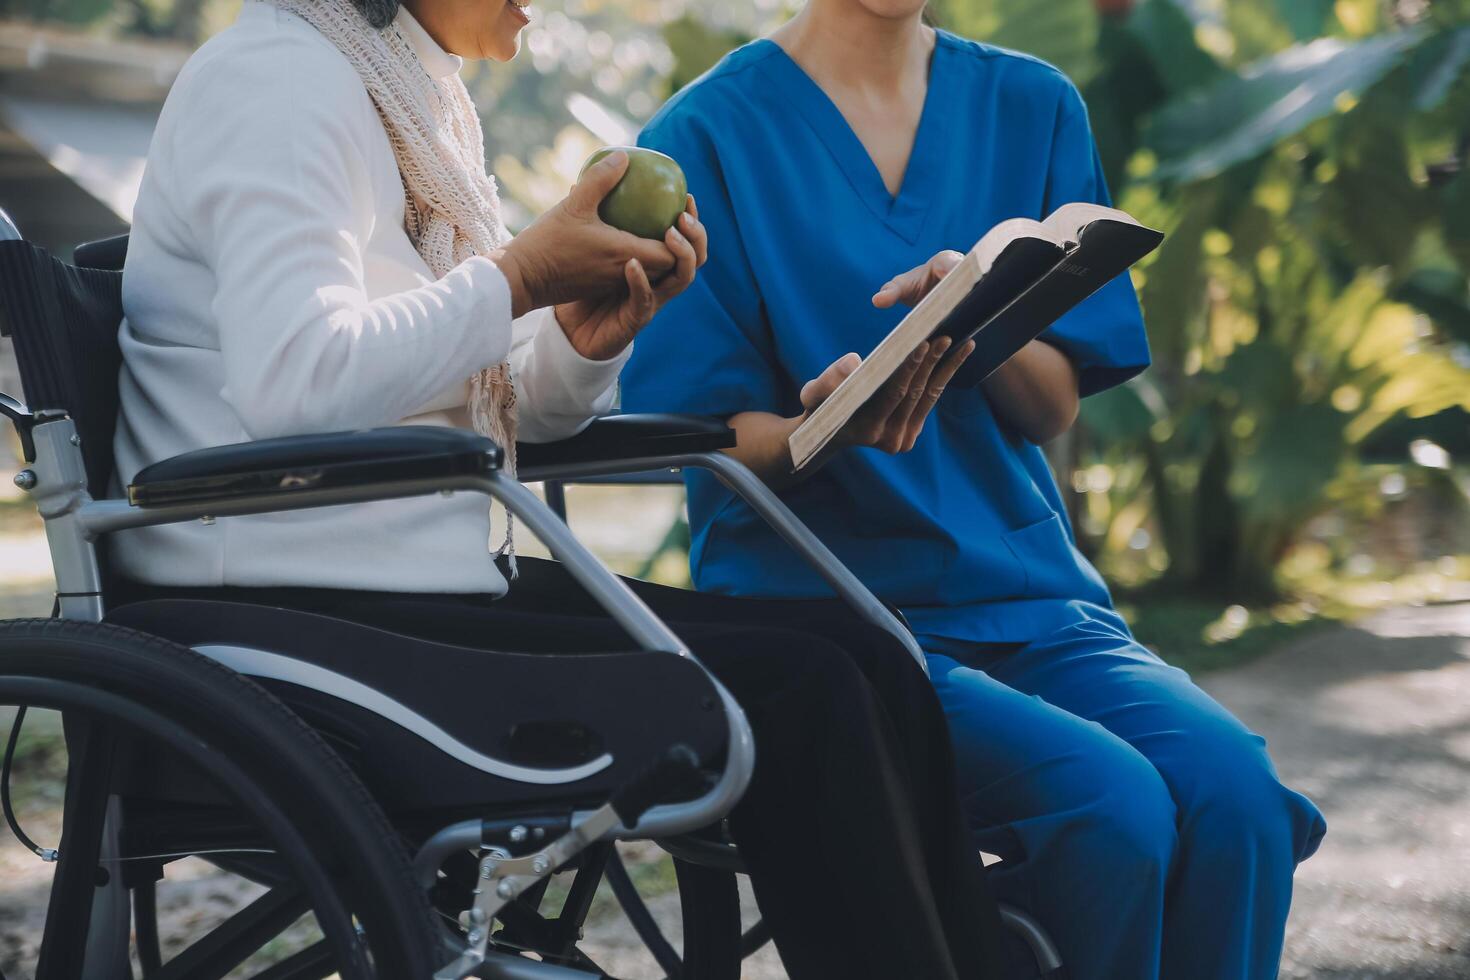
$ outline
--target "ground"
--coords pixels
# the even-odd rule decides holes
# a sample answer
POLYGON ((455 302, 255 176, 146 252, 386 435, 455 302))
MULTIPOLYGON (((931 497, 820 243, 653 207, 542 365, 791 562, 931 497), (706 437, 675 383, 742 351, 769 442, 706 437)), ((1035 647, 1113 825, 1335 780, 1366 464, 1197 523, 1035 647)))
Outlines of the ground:
MULTIPOLYGON (((1300 869, 1282 976, 1339 980, 1440 980, 1470 977, 1470 669, 1470 603, 1393 608, 1346 626, 1325 627, 1238 668, 1203 674, 1201 684, 1267 739, 1285 782, 1311 796, 1325 812, 1330 830, 1320 852, 1300 869)), ((0 831, 0 967, 11 980, 28 976, 26 949, 35 922, 22 909, 34 910, 46 884, 47 869, 0 831)), ((0 618, 49 612, 44 545, 31 528, 0 510, 0 618)), ((166 934, 187 932, 193 923, 221 916, 246 896, 249 888, 199 862, 185 862, 161 893, 166 934)), ((605 895, 589 928, 587 946, 616 976, 649 977, 658 975, 605 895)), ((626 853, 644 890, 656 894, 650 904, 671 935, 677 936, 678 905, 657 849, 639 844, 626 853)), ((55 800, 41 795, 21 807, 33 835, 50 841, 56 834, 55 800)), ((774 980, 784 975, 769 948, 747 964, 746 980, 774 980)))
POLYGON ((1470 666, 1470 604, 1388 610, 1353 625, 1324 632, 1242 668, 1204 676, 1202 685, 1267 738, 1284 780, 1318 802, 1330 828, 1319 853, 1300 867, 1282 974, 1292 978, 1443 980, 1470 977, 1470 666))

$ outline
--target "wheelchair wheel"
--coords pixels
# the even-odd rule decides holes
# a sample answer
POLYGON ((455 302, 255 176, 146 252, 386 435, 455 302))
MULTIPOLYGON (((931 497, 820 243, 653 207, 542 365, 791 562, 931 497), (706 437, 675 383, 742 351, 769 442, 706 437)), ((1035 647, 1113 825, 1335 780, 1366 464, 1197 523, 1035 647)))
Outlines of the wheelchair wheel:
POLYGON ((318 735, 280 701, 251 681, 184 647, 120 627, 54 620, 0 622, 0 704, 61 711, 67 742, 66 788, 59 847, 36 967, 36 980, 130 978, 129 905, 138 912, 138 950, 145 978, 224 977, 307 913, 312 913, 321 939, 255 976, 365 980, 429 977, 436 967, 436 923, 425 896, 414 884, 404 844, 360 781, 318 735), (190 854, 208 855, 206 860, 267 886, 267 892, 165 963, 158 957, 152 886, 166 862, 190 854), (179 808, 167 792, 140 809, 138 788, 169 769, 191 773, 211 805, 179 808), (213 815, 208 826, 198 823, 199 814, 213 815))

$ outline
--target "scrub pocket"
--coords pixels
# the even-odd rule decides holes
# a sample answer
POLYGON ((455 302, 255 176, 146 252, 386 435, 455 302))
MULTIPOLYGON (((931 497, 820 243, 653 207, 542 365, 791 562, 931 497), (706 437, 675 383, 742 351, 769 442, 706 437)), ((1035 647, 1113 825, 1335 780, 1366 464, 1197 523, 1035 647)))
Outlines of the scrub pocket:
POLYGON ((1022 567, 1025 575, 1024 594, 1029 597, 1083 598, 1077 595, 1080 565, 1090 572, 1090 568, 1073 546, 1058 514, 1053 513, 1047 518, 1006 534, 1002 539, 1022 567))

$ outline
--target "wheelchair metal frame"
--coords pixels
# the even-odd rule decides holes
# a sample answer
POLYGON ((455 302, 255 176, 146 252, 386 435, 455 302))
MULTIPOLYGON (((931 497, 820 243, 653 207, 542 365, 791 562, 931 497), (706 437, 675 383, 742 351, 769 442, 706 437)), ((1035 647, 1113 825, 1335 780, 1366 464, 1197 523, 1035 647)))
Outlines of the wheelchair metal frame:
MULTIPOLYGON (((45 523, 55 573, 61 618, 101 623, 104 613, 102 582, 95 542, 106 533, 130 528, 461 491, 481 493, 499 501, 546 545, 551 553, 644 651, 676 655, 697 661, 687 647, 617 576, 610 572, 528 488, 500 471, 445 479, 397 481, 343 488, 245 496, 209 504, 177 504, 142 509, 122 500, 94 500, 88 492, 79 436, 71 419, 61 412, 37 412, 31 434, 35 444, 35 462, 17 480, 29 490, 45 523)), ((655 806, 630 827, 624 825, 605 807, 573 814, 572 831, 536 854, 492 864, 503 905, 594 841, 666 836, 689 832, 721 819, 738 802, 754 771, 754 744, 745 714, 727 690, 710 676, 721 697, 729 728, 725 768, 714 786, 693 801, 655 806)), ((431 874, 454 851, 480 847, 482 822, 477 819, 449 827, 429 839, 415 862, 431 874)), ((504 957, 504 969, 495 975, 510 977, 587 976, 580 972, 504 957)), ((478 954, 467 950, 464 960, 440 975, 458 978, 498 957, 484 949, 489 929, 481 929, 478 954)), ((269 653, 233 648, 232 667, 249 675, 249 656, 269 653)))

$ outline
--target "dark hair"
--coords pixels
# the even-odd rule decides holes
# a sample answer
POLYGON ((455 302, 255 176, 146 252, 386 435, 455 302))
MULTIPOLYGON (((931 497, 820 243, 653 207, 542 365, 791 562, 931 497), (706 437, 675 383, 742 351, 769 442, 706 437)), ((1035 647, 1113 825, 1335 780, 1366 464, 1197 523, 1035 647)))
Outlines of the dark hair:
POLYGON ((371 25, 375 28, 380 30, 386 28, 394 19, 400 7, 400 0, 353 0, 354 5, 358 7, 371 25))

